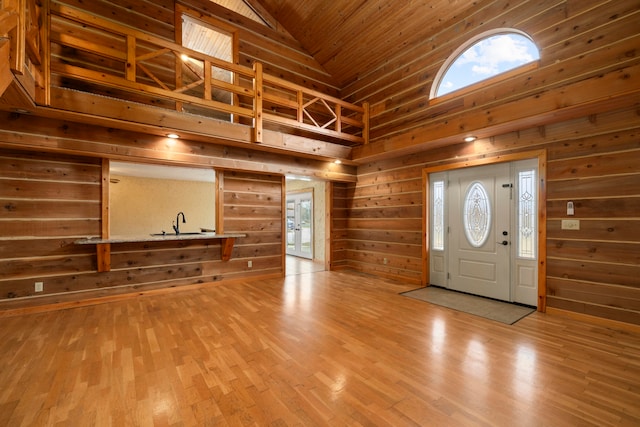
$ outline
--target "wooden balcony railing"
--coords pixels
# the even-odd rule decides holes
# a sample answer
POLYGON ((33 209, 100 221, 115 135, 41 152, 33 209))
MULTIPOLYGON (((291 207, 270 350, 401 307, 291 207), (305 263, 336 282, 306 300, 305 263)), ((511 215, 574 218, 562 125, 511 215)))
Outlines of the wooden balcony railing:
POLYGON ((51 24, 49 39, 51 44, 50 77, 51 84, 105 93, 128 100, 153 99, 154 105, 206 115, 248 125, 253 128, 254 142, 262 142, 264 123, 270 123, 279 130, 289 128, 329 137, 349 145, 360 145, 368 142, 368 105, 358 106, 263 73, 261 64, 256 62, 252 68, 228 62, 191 50, 180 45, 55 2, 50 2, 51 24), (79 32, 92 34, 90 38, 79 36, 79 32), (74 25, 81 31, 73 32, 74 25))
POLYGON ((12 45, 12 39, 11 35, 15 33, 19 23, 19 17, 17 11, 12 8, 5 8, 0 11, 0 96, 13 80, 13 72, 17 72, 15 64, 11 64, 11 58, 15 56, 16 48, 15 42, 12 45), (13 50, 14 55, 11 54, 13 50))

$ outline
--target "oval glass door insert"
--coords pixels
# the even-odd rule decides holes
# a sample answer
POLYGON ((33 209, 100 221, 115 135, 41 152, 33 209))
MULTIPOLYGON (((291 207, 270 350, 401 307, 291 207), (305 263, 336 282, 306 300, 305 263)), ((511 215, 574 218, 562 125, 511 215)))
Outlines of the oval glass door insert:
POLYGON ((474 182, 469 187, 466 193, 464 201, 463 222, 463 226, 467 240, 472 247, 481 247, 486 241, 489 235, 491 220, 491 212, 488 194, 483 185, 479 182, 474 182))

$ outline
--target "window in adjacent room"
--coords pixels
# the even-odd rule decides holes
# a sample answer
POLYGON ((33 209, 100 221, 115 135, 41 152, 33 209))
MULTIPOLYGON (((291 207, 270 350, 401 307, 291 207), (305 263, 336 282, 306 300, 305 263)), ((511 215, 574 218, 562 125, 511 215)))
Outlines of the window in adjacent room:
POLYGON ((441 96, 535 61, 539 59, 539 51, 529 36, 517 30, 509 29, 501 29, 482 34, 470 40, 453 53, 440 69, 432 87, 430 99, 441 96))

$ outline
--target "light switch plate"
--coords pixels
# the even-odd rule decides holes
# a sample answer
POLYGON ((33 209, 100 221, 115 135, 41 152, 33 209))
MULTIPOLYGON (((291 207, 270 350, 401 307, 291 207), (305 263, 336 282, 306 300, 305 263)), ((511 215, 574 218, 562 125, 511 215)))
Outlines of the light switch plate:
POLYGON ((562 220, 561 223, 561 229, 566 230, 580 230, 580 220, 562 220))

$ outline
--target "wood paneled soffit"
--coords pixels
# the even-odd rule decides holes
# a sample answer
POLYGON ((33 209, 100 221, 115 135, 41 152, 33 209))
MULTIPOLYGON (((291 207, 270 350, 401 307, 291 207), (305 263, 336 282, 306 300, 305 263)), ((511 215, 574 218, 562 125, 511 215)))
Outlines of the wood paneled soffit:
MULTIPOLYGON (((170 140, 161 133, 163 129, 157 126, 145 126, 118 120, 111 120, 49 109, 36 109, 32 115, 19 114, 10 112, 0 113, 0 147, 133 161, 239 170, 273 174, 309 176, 325 180, 348 182, 355 182, 355 166, 344 164, 336 165, 331 161, 314 158, 310 155, 294 155, 285 148, 291 144, 299 145, 303 138, 271 132, 265 132, 271 141, 270 145, 230 141, 222 138, 181 132, 181 140, 170 140)), ((309 150, 317 149, 322 143, 303 141, 309 150)), ((201 123, 204 128, 212 123, 201 123)))
POLYGON ((460 143, 466 135, 474 135, 480 138, 486 138, 500 134, 605 112, 638 104, 640 97, 640 65, 636 65, 546 91, 539 92, 526 97, 506 102, 489 105, 464 98, 464 105, 472 106, 449 115, 430 115, 431 109, 443 109, 445 105, 438 103, 424 111, 425 120, 414 124, 410 129, 353 149, 353 160, 358 163, 417 153, 423 151, 460 143))

